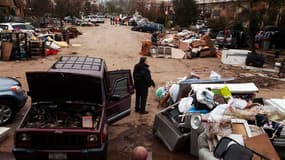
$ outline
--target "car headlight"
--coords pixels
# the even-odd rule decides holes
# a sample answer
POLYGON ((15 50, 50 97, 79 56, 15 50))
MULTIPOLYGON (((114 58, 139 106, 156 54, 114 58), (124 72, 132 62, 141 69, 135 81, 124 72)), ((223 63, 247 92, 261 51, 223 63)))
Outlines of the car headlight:
POLYGON ((12 86, 10 89, 15 92, 18 93, 24 92, 23 91, 23 89, 19 86, 12 86))
POLYGON ((19 135, 19 140, 25 142, 32 140, 31 139, 30 135, 26 133, 23 133, 19 135))
POLYGON ((96 142, 98 140, 98 136, 96 135, 90 135, 87 137, 87 141, 90 142, 96 142))

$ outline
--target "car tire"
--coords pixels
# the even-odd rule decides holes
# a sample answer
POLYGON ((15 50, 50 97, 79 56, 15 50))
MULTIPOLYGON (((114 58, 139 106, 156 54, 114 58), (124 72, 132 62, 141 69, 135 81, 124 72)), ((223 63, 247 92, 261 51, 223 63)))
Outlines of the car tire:
POLYGON ((143 32, 143 29, 141 28, 138 30, 141 32, 143 32))
POLYGON ((1 100, 0 103, 0 126, 1 126, 10 122, 14 119, 15 115, 15 110, 12 103, 8 101, 1 100))

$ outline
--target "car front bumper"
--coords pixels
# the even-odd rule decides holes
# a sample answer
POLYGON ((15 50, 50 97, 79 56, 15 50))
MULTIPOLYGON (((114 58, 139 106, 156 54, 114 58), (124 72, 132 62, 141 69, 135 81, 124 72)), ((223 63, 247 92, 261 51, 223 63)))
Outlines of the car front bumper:
POLYGON ((103 143, 100 148, 85 149, 77 150, 39 150, 35 149, 17 148, 13 148, 12 152, 17 160, 92 160, 90 159, 95 160, 93 159, 100 160, 106 160, 107 158, 107 143, 103 143))

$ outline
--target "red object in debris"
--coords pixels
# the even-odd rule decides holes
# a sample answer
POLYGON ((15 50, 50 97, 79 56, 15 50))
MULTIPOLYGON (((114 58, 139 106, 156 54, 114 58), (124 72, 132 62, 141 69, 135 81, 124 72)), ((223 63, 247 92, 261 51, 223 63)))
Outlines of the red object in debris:
POLYGON ((52 55, 57 55, 58 54, 58 50, 52 49, 46 49, 45 52, 45 56, 52 55))

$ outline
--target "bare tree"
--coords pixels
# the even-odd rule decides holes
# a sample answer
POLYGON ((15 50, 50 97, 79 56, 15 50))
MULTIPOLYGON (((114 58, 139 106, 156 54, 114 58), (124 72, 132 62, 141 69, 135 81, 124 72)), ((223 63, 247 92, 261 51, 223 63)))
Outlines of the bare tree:
POLYGON ((40 17, 46 15, 48 13, 52 13, 53 9, 53 5, 50 0, 31 0, 30 3, 31 12, 34 16, 38 16, 40 17))
POLYGON ((67 16, 79 16, 81 11, 83 11, 83 7, 85 3, 84 1, 80 0, 55 0, 56 5, 55 6, 54 11, 55 15, 62 18, 62 17, 67 16))
POLYGON ((177 24, 183 26, 187 26, 191 24, 196 22, 197 21, 198 13, 198 7, 195 0, 173 0, 173 4, 175 13, 175 19, 177 24))

